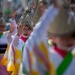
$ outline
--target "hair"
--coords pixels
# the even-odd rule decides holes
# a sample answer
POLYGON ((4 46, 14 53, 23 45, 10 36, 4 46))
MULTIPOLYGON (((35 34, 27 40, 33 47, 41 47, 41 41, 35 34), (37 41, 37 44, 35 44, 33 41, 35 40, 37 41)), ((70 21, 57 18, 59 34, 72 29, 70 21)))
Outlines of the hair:
POLYGON ((71 4, 75 4, 75 0, 71 0, 71 4))
POLYGON ((75 30, 70 36, 70 37, 75 38, 75 30))
MULTIPOLYGON (((66 37, 68 37, 75 38, 75 31, 73 32, 66 37)), ((56 47, 58 45, 56 43, 52 41, 52 45, 56 47)), ((49 38, 52 39, 52 37, 49 38)), ((49 34, 48 37, 50 36, 49 34)), ((65 36, 64 35, 64 37, 65 37, 65 36)))
POLYGON ((42 5, 47 5, 47 1, 46 0, 43 0, 39 2, 42 3, 44 4, 42 5))

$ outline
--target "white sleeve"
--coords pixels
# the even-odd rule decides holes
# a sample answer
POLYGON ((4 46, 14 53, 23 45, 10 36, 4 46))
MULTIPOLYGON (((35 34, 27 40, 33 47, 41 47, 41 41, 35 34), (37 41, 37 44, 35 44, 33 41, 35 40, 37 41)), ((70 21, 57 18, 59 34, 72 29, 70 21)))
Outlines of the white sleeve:
POLYGON ((19 43, 19 36, 16 34, 13 39, 13 42, 12 43, 14 47, 17 47, 19 43))
POLYGON ((17 31, 16 27, 12 33, 8 32, 6 34, 8 43, 9 45, 12 41, 14 36, 17 32, 17 31))
POLYGON ((16 26, 14 30, 11 34, 13 37, 17 32, 17 28, 16 26))
POLYGON ((11 43, 13 38, 12 37, 11 33, 9 31, 7 34, 7 40, 9 45, 11 43))

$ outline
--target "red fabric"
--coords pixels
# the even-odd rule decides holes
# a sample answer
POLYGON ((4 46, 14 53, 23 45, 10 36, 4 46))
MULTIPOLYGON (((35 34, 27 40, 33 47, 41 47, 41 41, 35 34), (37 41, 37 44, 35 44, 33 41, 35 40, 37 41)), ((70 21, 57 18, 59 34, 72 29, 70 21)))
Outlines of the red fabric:
POLYGON ((64 58, 67 54, 66 50, 59 49, 58 47, 54 47, 55 52, 56 51, 64 58))
POLYGON ((21 38, 25 43, 27 40, 28 39, 23 36, 20 36, 20 40, 21 38))

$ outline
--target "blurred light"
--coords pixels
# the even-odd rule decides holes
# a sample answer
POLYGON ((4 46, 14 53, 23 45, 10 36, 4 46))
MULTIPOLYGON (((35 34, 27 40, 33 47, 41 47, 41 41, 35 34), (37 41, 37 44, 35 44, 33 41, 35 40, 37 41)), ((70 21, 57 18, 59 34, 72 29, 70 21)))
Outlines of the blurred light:
POLYGON ((8 0, 6 1, 11 2, 13 0, 8 0))

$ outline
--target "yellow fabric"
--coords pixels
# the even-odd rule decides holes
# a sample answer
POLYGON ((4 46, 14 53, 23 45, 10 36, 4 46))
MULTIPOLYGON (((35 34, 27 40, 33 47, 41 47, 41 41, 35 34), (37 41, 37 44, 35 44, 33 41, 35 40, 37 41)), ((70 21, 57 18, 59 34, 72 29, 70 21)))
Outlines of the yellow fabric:
POLYGON ((22 58, 21 51, 16 48, 15 48, 14 52, 15 50, 15 58, 14 60, 9 62, 7 68, 8 71, 12 71, 12 74, 11 75, 19 74, 18 73, 20 65, 21 61, 22 63, 22 58), (15 60, 15 64, 13 61, 15 60))
POLYGON ((40 49, 47 59, 49 62, 48 56, 49 58, 47 48, 45 46, 43 42, 40 42, 39 47, 40 49))
POLYGON ((16 69, 13 62, 11 61, 10 61, 7 66, 7 71, 12 72, 16 72, 16 69))
POLYGON ((50 71, 49 75, 55 75, 55 69, 54 64, 50 62, 50 71))
MULTIPOLYGON (((34 60, 34 56, 32 51, 31 50, 30 55, 31 66, 33 66, 35 62, 34 60)), ((39 75, 38 72, 32 69, 31 68, 31 72, 30 75, 39 75)))
POLYGON ((4 54, 3 59, 2 57, 1 63, 2 65, 7 66, 8 60, 8 52, 10 45, 8 45, 5 53, 4 54))
POLYGON ((30 75, 38 75, 40 74, 36 71, 32 71, 30 75))
POLYGON ((30 55, 31 65, 35 64, 34 63, 34 57, 33 59, 34 56, 32 51, 31 50, 30 55))
POLYGON ((15 65, 17 72, 19 71, 20 63, 22 62, 22 58, 21 51, 16 48, 15 51, 16 57, 16 61, 15 65))
MULTIPOLYGON (((40 42, 39 47, 41 51, 42 51, 44 55, 47 59, 50 65, 50 71, 49 75, 54 75, 55 71, 54 65, 49 61, 49 57, 48 54, 49 56, 48 51, 46 47, 43 42, 40 42)), ((39 60, 41 60, 40 58, 39 60)))

